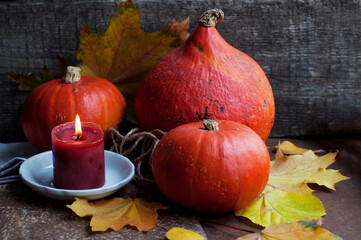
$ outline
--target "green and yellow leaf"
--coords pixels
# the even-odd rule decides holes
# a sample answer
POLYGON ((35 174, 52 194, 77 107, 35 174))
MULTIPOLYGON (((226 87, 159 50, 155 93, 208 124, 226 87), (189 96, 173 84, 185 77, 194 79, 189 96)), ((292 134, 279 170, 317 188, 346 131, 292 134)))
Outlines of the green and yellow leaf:
POLYGON ((43 71, 43 76, 41 77, 35 74, 31 73, 26 73, 22 72, 20 73, 12 72, 8 72, 6 75, 14 82, 18 84, 19 84, 18 89, 20 91, 31 91, 41 84, 46 82, 52 80, 52 76, 50 72, 47 67, 44 66, 43 71))
POLYGON ((335 160, 337 153, 329 153, 319 157, 311 150, 306 151, 301 154, 297 154, 286 156, 282 151, 281 147, 278 147, 275 159, 271 163, 269 180, 263 192, 252 204, 245 208, 235 212, 235 216, 241 216, 249 218, 253 222, 263 226, 269 226, 280 223, 319 218, 325 215, 325 211, 320 200, 310 194, 314 191, 308 187, 307 183, 314 183, 325 186, 331 189, 335 190, 334 185, 339 181, 349 179, 338 172, 339 170, 327 169, 335 160))
POLYGON ((309 220, 319 218, 326 214, 323 206, 320 200, 310 194, 302 193, 287 193, 278 191, 274 191, 267 194, 263 194, 247 207, 241 210, 235 212, 235 216, 242 216, 248 218, 253 222, 262 226, 269 226, 280 223, 300 221, 301 220, 309 220))

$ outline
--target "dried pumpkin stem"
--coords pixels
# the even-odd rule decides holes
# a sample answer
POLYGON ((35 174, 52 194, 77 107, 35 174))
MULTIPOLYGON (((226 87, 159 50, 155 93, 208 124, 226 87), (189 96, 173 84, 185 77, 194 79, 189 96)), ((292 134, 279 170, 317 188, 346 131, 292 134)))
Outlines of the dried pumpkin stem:
POLYGON ((205 119, 201 122, 203 122, 205 129, 205 130, 214 131, 218 131, 219 129, 218 123, 216 121, 209 119, 205 119))
POLYGON ((202 14, 201 19, 200 17, 199 24, 200 26, 209 27, 215 27, 217 23, 222 22, 224 19, 224 14, 222 10, 220 9, 211 9, 202 14))
POLYGON ((78 67, 68 66, 64 76, 62 80, 63 83, 71 84, 79 82, 79 81, 81 77, 80 73, 81 69, 78 67))

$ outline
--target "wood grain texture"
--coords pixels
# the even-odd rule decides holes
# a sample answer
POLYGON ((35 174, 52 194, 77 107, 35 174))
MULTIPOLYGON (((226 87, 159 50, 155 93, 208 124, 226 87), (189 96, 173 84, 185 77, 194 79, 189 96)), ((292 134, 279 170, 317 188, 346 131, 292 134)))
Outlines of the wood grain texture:
POLYGON ((53 74, 58 71, 57 64, 57 58, 58 54, 68 58, 71 63, 76 64, 75 52, 80 38, 80 32, 84 23, 97 32, 103 32, 108 24, 110 15, 115 11, 117 5, 117 1, 104 0, 86 1, 32 1, 10 1, 0 2, 0 99, 2 103, 0 110, 0 141, 7 142, 25 140, 24 134, 21 129, 20 117, 21 107, 28 93, 20 92, 17 89, 17 85, 13 83, 5 76, 6 72, 12 71, 21 72, 32 72, 40 75, 45 64, 53 74))
MULTIPOLYGON (((210 1, 200 0, 134 0, 135 5, 142 11, 142 29, 149 32, 165 27, 174 17, 179 21, 190 15, 190 27, 193 29, 202 13, 206 10, 217 7, 222 8, 225 14, 225 21, 217 25, 217 29, 227 42, 254 58, 264 70, 273 88, 276 106, 276 120, 271 136, 295 136, 346 133, 361 133, 361 49, 360 45, 361 33, 361 1, 325 0, 316 1, 310 0, 261 0, 257 1, 241 0, 214 0, 210 1)), ((0 141, 13 141, 23 139, 20 123, 20 108, 27 94, 18 92, 15 85, 4 74, 9 71, 22 71, 40 73, 44 65, 48 66, 53 72, 57 71, 56 61, 57 54, 61 54, 76 64, 75 54, 83 21, 97 33, 105 30, 111 13, 115 11, 118 1, 103 0, 63 1, 33 1, 0 1, 0 99, 2 103, 0 111, 0 141)))
MULTIPOLYGON (((105 232, 92 232, 90 225, 90 217, 80 218, 68 208, 65 206, 72 203, 72 201, 61 201, 45 197, 37 193, 22 183, 12 183, 10 184, 0 185, 0 205, 1 214, 0 223, 2 227, 0 234, 0 239, 77 239, 100 240, 127 240, 131 239, 142 240, 146 240, 165 239, 166 230, 159 227, 156 227, 147 232, 137 231, 133 227, 127 226, 120 230, 116 231, 109 230, 105 232)), ((157 211, 158 215, 158 224, 162 226, 176 226, 188 229, 196 232, 200 234, 206 239, 206 234, 198 220, 191 211, 185 211, 174 207, 165 211, 157 211)), ((150 201, 164 201, 164 199, 155 188, 144 188, 137 192, 137 196, 150 201)), ((133 197, 138 186, 131 184, 127 184, 124 188, 109 197, 108 199, 117 197, 126 198, 133 197)))

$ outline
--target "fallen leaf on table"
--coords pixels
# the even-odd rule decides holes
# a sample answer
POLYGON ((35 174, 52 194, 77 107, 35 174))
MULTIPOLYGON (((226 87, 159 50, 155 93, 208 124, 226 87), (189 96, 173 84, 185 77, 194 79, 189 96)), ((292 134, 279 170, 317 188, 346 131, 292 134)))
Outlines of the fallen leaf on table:
POLYGON ((307 183, 314 183, 325 186, 331 189, 335 190, 334 186, 338 181, 350 179, 340 174, 338 170, 326 169, 328 166, 335 162, 336 153, 329 153, 319 157, 311 151, 307 151, 302 154, 298 154, 287 156, 283 154, 281 148, 278 148, 275 158, 271 163, 269 180, 263 192, 252 204, 245 208, 235 212, 235 216, 241 216, 246 217, 255 223, 264 226, 269 226, 280 223, 287 222, 292 222, 300 220, 307 220, 322 217, 325 213, 322 203, 315 197, 311 195, 313 190, 308 187, 307 183))
POLYGON ((278 149, 279 149, 285 154, 301 154, 309 150, 297 147, 294 144, 289 141, 282 141, 281 144, 278 145, 278 149))
POLYGON ((21 72, 22 73, 10 72, 6 73, 7 76, 14 82, 19 84, 18 89, 18 90, 23 91, 31 91, 41 84, 46 82, 52 80, 52 77, 49 70, 45 66, 43 69, 43 76, 41 77, 35 74, 31 73, 27 73, 21 72))
POLYGON ((248 218, 253 222, 262 226, 269 226, 280 223, 289 222, 293 222, 303 220, 309 220, 321 217, 326 214, 323 206, 320 200, 310 194, 300 193, 287 193, 278 191, 274 191, 267 194, 263 194, 247 207, 241 210, 235 212, 235 216, 242 216, 248 218))
POLYGON ((319 157, 311 151, 308 151, 302 154, 298 154, 289 156, 284 155, 280 149, 278 148, 275 159, 271 163, 269 180, 267 185, 270 186, 276 190, 281 190, 287 192, 291 192, 312 193, 313 190, 308 187, 307 183, 314 183, 325 186, 328 188, 335 190, 334 185, 338 182, 349 178, 342 175, 338 170, 326 169, 329 165, 335 162, 335 159, 338 153, 329 153, 319 157))
POLYGON ((166 27, 158 31, 150 33, 147 33, 140 29, 141 13, 133 4, 131 0, 120 2, 116 13, 112 15, 108 26, 104 33, 95 33, 85 25, 82 30, 79 46, 76 55, 80 63, 79 66, 82 70, 81 75, 95 76, 107 79, 116 84, 116 85, 125 97, 127 104, 127 119, 132 122, 135 122, 134 109, 134 102, 139 85, 145 75, 156 62, 168 52, 178 46, 186 40, 189 34, 189 17, 182 22, 178 22, 174 20, 166 27))
POLYGON ((182 228, 174 227, 166 233, 166 235, 167 239, 172 240, 204 240, 203 236, 193 231, 182 228))
MULTIPOLYGON (((294 145, 292 142, 288 141, 282 141, 277 148, 281 150, 283 154, 303 154, 305 152, 310 151, 307 149, 301 148, 294 145)), ((313 150, 314 153, 319 152, 324 152, 324 150, 313 150)))
POLYGON ((92 231, 105 231, 108 229, 112 229, 116 231, 121 229, 125 226, 128 225, 136 227, 140 231, 149 231, 154 227, 158 220, 158 215, 156 210, 163 209, 168 209, 160 203, 154 202, 148 202, 141 198, 131 199, 114 198, 110 200, 101 200, 93 202, 88 202, 87 200, 77 198, 72 204, 67 206, 75 212, 79 217, 92 216, 90 224, 92 231))
POLYGON ((329 240, 340 240, 341 238, 337 236, 325 229, 321 227, 321 220, 316 220, 306 221, 302 221, 291 223, 285 223, 279 224, 266 228, 259 233, 253 233, 236 239, 238 240, 302 240, 306 239, 329 240))

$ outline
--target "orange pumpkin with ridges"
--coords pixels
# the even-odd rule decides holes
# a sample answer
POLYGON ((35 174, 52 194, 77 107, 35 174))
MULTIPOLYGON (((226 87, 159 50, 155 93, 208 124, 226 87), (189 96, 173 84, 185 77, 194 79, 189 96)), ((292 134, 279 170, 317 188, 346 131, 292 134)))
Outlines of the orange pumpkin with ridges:
POLYGON ((45 83, 39 86, 31 92, 23 104, 21 122, 24 133, 28 140, 38 149, 43 151, 51 149, 51 131, 54 126, 67 122, 74 121, 77 112, 83 122, 94 122, 100 125, 105 134, 110 127, 116 127, 124 120, 126 112, 126 103, 124 98, 116 86, 109 81, 101 78, 85 76, 80 76, 79 68, 70 67, 67 71, 67 76, 63 79, 56 79, 45 83))
POLYGON ((165 55, 149 72, 141 84, 136 97, 135 106, 136 119, 140 128, 147 130, 159 128, 165 130, 170 130, 182 124, 198 121, 206 118, 211 119, 222 119, 240 122, 252 128, 263 140, 267 139, 273 126, 275 110, 273 92, 268 80, 260 66, 249 56, 228 44, 221 36, 215 28, 216 22, 223 20, 223 12, 218 9, 206 12, 202 17, 198 25, 184 44, 165 55))
POLYGON ((161 192, 171 201, 181 206, 195 210, 211 212, 229 212, 242 209, 254 201, 262 192, 268 182, 270 167, 270 159, 267 147, 261 138, 252 130, 246 126, 237 122, 224 120, 204 120, 204 124, 198 122, 186 124, 176 127, 161 138, 152 155, 152 170, 155 181, 161 192))

